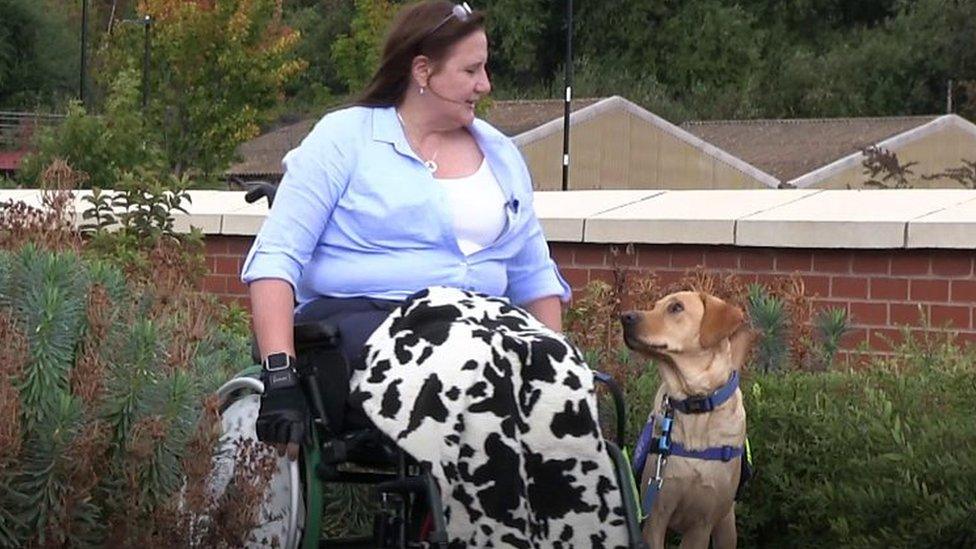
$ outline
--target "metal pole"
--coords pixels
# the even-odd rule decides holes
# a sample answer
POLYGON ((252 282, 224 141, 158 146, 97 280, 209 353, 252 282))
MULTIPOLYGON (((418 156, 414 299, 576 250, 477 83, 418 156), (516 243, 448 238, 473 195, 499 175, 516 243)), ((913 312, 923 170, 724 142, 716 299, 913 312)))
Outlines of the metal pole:
POLYGON ((949 78, 947 85, 947 91, 946 102, 947 100, 946 113, 950 115, 953 111, 952 97, 953 93, 953 80, 949 78))
POLYGON ((79 99, 83 106, 86 100, 86 67, 87 35, 88 0, 82 0, 81 47, 80 68, 79 91, 79 99))
POLYGON ((144 28, 144 57, 143 64, 142 87, 142 107, 144 116, 147 111, 148 100, 149 82, 150 50, 150 39, 152 19, 150 15, 145 15, 143 20, 144 28))
POLYGON ((572 92, 572 78, 573 74, 572 51, 573 21, 573 0, 567 0, 566 7, 566 45, 565 68, 565 87, 564 110, 563 141, 562 191, 568 190, 569 186, 570 146, 570 119, 572 92))

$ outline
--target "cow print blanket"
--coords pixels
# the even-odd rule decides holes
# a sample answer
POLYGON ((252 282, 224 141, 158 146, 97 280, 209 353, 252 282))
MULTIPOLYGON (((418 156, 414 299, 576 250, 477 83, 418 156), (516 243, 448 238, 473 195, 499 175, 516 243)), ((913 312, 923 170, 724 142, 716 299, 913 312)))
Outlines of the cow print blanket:
POLYGON ((627 547, 624 513, 615 473, 597 422, 593 375, 574 346, 507 300, 446 288, 433 288, 417 293, 380 325, 366 344, 365 369, 352 373, 352 398, 359 401, 372 421, 414 458, 431 469, 443 496, 451 547, 627 547))

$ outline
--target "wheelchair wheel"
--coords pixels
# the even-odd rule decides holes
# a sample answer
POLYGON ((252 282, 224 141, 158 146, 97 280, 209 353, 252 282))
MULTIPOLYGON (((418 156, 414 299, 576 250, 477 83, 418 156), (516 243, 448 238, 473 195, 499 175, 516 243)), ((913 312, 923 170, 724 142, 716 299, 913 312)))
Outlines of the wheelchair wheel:
MULTIPOLYGON (((222 430, 217 453, 214 459, 214 473, 210 487, 212 493, 216 495, 225 493, 234 479, 238 449, 242 443, 259 445, 254 426, 260 406, 260 393, 264 391, 261 382, 253 377, 242 375, 226 383, 217 392, 220 399, 221 423, 222 430)), ((305 511, 298 465, 284 457, 275 456, 277 471, 270 480, 267 496, 258 510, 257 526, 248 537, 247 547, 265 547, 277 540, 276 545, 289 549, 296 549, 304 531, 305 511)), ((273 450, 267 449, 268 454, 273 456, 273 450)))

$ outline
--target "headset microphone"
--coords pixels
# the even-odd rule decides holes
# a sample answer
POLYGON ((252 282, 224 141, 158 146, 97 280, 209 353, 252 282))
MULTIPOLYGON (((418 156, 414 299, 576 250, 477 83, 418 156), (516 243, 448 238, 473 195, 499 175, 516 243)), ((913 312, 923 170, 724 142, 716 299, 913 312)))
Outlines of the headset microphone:
POLYGON ((462 101, 454 100, 444 96, 433 89, 433 88, 428 81, 427 91, 428 90, 434 95, 440 99, 449 102, 470 107, 472 105, 466 101, 462 101))

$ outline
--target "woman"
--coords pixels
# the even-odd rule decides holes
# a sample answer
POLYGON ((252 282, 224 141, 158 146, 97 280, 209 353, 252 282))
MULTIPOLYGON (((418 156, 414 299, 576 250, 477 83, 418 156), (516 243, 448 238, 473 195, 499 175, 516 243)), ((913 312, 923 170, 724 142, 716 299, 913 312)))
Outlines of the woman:
MULTIPOLYGON (((363 343, 394 307, 411 294, 431 286, 449 286, 512 299, 553 330, 560 331, 561 301, 569 300, 570 290, 555 266, 532 208, 532 185, 524 162, 514 143, 488 124, 475 118, 475 104, 492 89, 486 70, 488 51, 483 14, 443 0, 412 4, 398 15, 384 47, 380 68, 355 106, 327 114, 299 146, 284 157, 285 173, 272 209, 245 262, 241 279, 249 285, 255 333, 266 369, 288 372, 294 355, 293 320, 335 319, 342 333, 343 351, 350 363, 359 360, 363 343)), ((265 442, 290 443, 289 452, 293 457, 304 434, 305 406, 292 376, 277 376, 281 384, 268 383, 257 425, 258 437, 265 442)))

